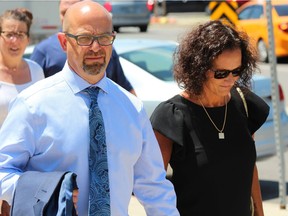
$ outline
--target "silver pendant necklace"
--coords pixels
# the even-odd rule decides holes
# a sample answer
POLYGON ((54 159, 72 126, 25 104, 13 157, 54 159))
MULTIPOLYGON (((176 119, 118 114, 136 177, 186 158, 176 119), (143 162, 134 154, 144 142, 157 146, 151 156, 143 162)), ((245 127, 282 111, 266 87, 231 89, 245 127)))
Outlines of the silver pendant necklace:
POLYGON ((226 96, 225 99, 225 111, 223 123, 221 130, 219 129, 213 121, 208 112, 202 103, 200 99, 201 98, 198 98, 200 103, 204 110, 210 121, 218 132, 218 138, 221 139, 225 139, 224 131, 223 133, 225 127, 227 115, 227 105, 226 96))

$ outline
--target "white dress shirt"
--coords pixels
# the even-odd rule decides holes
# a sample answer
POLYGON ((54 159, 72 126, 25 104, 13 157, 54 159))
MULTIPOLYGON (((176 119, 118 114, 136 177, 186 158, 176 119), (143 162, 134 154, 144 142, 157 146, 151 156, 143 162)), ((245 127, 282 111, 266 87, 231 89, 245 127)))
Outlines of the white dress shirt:
MULTIPOLYGON (((70 70, 67 62, 62 71, 33 85, 20 93, 17 97, 0 131, 0 175, 1 185, 0 198, 7 200, 11 203, 12 196, 17 180, 22 172, 29 170, 41 171, 45 172, 58 170, 65 171, 72 171, 76 173, 79 190, 78 212, 80 216, 88 216, 89 174, 88 156, 89 152, 89 111, 90 99, 82 90, 91 85, 70 70)), ((98 96, 98 102, 103 116, 105 128, 108 160, 111 207, 111 216, 127 216, 129 203, 132 191, 144 207, 148 216, 170 216, 179 215, 176 206, 176 197, 172 184, 165 178, 166 174, 160 150, 152 129, 149 119, 146 114, 141 101, 133 95, 120 87, 108 78, 105 77, 96 84, 101 90, 98 96)))

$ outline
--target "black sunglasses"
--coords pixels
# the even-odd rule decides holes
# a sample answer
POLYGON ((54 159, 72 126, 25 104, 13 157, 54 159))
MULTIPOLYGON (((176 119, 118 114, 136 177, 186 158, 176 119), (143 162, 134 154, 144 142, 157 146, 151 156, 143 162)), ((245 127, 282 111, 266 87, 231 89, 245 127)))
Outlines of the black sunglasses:
POLYGON ((214 78, 217 79, 221 79, 226 78, 231 72, 233 77, 240 76, 242 72, 242 68, 241 66, 237 68, 232 70, 228 70, 222 69, 224 70, 218 70, 210 69, 213 73, 214 71, 214 78))

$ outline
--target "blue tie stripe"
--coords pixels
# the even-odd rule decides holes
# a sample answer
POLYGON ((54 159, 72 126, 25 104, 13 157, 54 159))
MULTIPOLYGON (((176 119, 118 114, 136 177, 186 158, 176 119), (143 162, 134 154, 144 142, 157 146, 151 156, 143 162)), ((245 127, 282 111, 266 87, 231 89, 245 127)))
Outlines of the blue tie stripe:
POLYGON ((89 216, 110 216, 110 199, 109 178, 108 174, 107 151, 104 124, 102 114, 99 108, 97 100, 99 88, 91 87, 83 90, 89 94, 91 101, 89 112, 90 141, 89 165, 90 177, 89 202, 89 216))

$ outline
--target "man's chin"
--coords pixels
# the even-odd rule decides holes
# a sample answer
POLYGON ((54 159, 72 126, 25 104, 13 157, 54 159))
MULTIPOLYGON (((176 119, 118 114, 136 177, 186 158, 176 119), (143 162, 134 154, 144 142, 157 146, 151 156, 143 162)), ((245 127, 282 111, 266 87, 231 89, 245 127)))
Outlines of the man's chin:
POLYGON ((85 65, 83 66, 83 70, 87 73, 91 75, 97 75, 101 73, 102 69, 104 66, 102 65, 97 65, 93 64, 95 65, 85 65))

